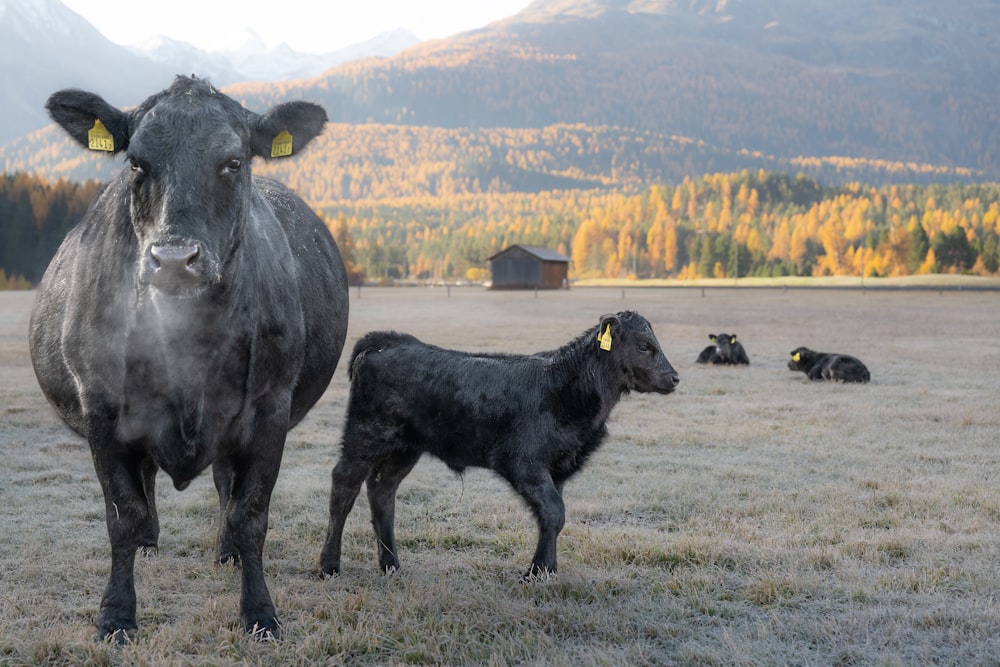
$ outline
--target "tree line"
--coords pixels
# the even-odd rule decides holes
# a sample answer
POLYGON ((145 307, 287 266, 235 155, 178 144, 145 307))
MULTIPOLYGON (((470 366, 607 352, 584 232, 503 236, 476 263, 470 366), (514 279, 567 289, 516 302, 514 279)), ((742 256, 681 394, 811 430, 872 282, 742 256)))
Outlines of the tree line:
POLYGON ((637 191, 603 189, 407 198, 338 203, 320 208, 331 229, 347 231, 358 270, 371 279, 453 280, 482 278, 488 272, 488 258, 513 243, 553 248, 570 258, 570 278, 734 278, 752 276, 898 276, 927 273, 997 275, 1000 264, 1000 185, 894 185, 875 188, 857 183, 828 188, 807 177, 762 171, 687 178, 675 186, 656 186, 637 191))
POLYGON ((97 181, 77 183, 61 179, 51 183, 40 176, 24 173, 0 174, 0 289, 23 288, 37 284, 59 245, 70 229, 82 216, 103 186, 97 181))
MULTIPOLYGON (((644 188, 599 187, 531 192, 446 193, 324 202, 316 207, 340 244, 353 280, 479 280, 488 277, 489 258, 513 243, 553 248, 570 258, 570 278, 735 278, 751 276, 895 276, 941 272, 997 275, 1000 268, 1000 184, 825 186, 804 175, 746 170, 644 188)), ((0 287, 23 287, 37 282, 66 232, 79 220, 102 186, 96 180, 78 184, 63 180, 50 183, 35 175, 0 175, 0 287)))

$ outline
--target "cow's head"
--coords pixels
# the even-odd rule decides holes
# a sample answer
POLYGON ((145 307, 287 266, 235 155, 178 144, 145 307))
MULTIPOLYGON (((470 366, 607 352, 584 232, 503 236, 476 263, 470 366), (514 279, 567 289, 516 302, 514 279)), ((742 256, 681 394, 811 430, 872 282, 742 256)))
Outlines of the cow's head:
POLYGON ((614 365, 624 376, 627 390, 667 394, 673 392, 679 383, 679 376, 664 354, 649 322, 636 312, 627 311, 602 316, 598 325, 596 346, 600 355, 610 355, 614 365))
POLYGON ((251 159, 257 155, 267 159, 295 154, 322 131, 327 115, 319 105, 303 102, 284 103, 261 115, 251 112, 201 79, 178 76, 171 87, 153 96, 129 113, 118 110, 93 93, 69 89, 53 94, 45 104, 52 118, 75 140, 89 149, 115 154, 125 152, 131 182, 130 211, 141 254, 138 271, 138 281, 175 295, 195 294, 220 281, 224 267, 238 247, 251 208, 251 159))
POLYGON ((733 362, 733 355, 732 348, 737 339, 736 334, 721 333, 716 335, 715 334, 709 335, 711 342, 715 344, 717 358, 722 361, 733 362))
POLYGON ((807 372, 816 362, 819 354, 806 347, 798 347, 790 353, 791 356, 788 365, 788 370, 807 372))

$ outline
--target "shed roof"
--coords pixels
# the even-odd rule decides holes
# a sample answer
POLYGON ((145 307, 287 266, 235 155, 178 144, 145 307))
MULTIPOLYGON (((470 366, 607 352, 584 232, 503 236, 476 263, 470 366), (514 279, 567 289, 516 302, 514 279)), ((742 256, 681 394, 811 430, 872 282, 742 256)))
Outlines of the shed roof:
POLYGON ((531 246, 518 244, 514 244, 488 258, 491 261, 514 248, 518 248, 534 256, 543 261, 569 262, 569 258, 562 254, 549 248, 538 246, 531 246))

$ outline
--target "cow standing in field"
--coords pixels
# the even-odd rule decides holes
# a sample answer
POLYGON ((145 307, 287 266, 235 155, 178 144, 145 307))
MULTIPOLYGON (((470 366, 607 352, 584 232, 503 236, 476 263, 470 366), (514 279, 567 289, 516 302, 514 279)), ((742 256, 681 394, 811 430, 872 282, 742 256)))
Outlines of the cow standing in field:
POLYGON ((870 373, 866 366, 858 359, 853 356, 833 353, 816 352, 806 347, 799 347, 791 352, 791 358, 788 363, 789 370, 804 372, 810 380, 817 381, 827 380, 832 381, 860 383, 866 383, 870 381, 870 373))
POLYGON ((447 350, 423 343, 410 335, 393 332, 370 332, 355 345, 349 368, 351 385, 340 458, 333 470, 329 525, 319 567, 324 575, 340 572, 341 542, 345 521, 364 481, 370 506, 381 568, 388 573, 399 567, 394 531, 395 496, 399 485, 425 451, 437 457, 458 473, 469 467, 489 468, 507 480, 526 502, 539 526, 538 544, 525 578, 556 572, 556 539, 564 524, 563 485, 576 473, 607 436, 606 419, 623 394, 630 391, 672 393, 680 379, 665 357, 649 323, 637 313, 625 312, 602 317, 599 325, 557 350, 530 355, 477 354, 447 350))
POLYGON ((749 359, 741 342, 737 340, 736 334, 721 333, 717 335, 710 333, 709 338, 713 344, 704 348, 696 360, 697 363, 719 365, 749 365, 749 359))
POLYGON ((133 565, 137 548, 157 548, 159 528, 153 487, 158 468, 181 490, 210 465, 219 495, 218 559, 242 563, 241 619, 246 630, 260 637, 278 636, 279 624, 263 575, 262 557, 271 493, 278 475, 286 435, 325 391, 338 362, 346 335, 348 308, 346 274, 339 251, 324 224, 303 201, 279 183, 251 176, 251 159, 290 156, 322 132, 327 116, 320 106, 303 102, 284 103, 258 116, 201 80, 179 76, 170 88, 151 97, 131 112, 120 112, 96 95, 75 89, 54 93, 46 105, 53 119, 83 147, 126 155, 127 163, 64 241, 42 279, 30 324, 30 352, 40 386, 62 420, 87 439, 104 496, 113 562, 97 622, 99 637, 124 642, 137 627, 133 565))

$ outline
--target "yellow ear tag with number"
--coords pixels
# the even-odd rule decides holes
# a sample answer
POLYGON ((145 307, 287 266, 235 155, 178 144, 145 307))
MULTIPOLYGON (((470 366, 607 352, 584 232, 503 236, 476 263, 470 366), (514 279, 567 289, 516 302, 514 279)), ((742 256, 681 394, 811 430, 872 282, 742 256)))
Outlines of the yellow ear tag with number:
POLYGON ((93 128, 88 131, 88 149, 96 151, 115 152, 113 135, 108 131, 100 120, 96 119, 93 128))
POLYGON ((801 357, 800 353, 796 353, 792 355, 792 360, 795 362, 799 362, 801 358, 801 357))
POLYGON ((271 157, 284 157, 292 155, 293 149, 293 140, 292 136, 287 130, 283 130, 272 140, 271 157))
POLYGON ((610 324, 608 324, 603 334, 600 338, 600 349, 607 351, 611 351, 612 341, 612 337, 610 331, 610 324))

